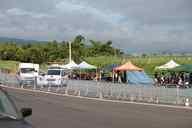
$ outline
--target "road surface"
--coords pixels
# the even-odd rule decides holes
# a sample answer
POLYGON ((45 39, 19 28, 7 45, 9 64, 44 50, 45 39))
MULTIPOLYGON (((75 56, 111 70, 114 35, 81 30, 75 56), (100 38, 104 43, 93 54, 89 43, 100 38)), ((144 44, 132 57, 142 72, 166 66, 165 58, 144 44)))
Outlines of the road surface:
POLYGON ((11 89, 7 89, 9 93, 16 102, 19 108, 24 107, 32 107, 33 111, 33 115, 26 120, 32 123, 35 128, 192 128, 192 110, 171 108, 150 106, 143 105, 129 104, 114 103, 84 99, 68 97, 57 96, 49 94, 36 93, 11 89))

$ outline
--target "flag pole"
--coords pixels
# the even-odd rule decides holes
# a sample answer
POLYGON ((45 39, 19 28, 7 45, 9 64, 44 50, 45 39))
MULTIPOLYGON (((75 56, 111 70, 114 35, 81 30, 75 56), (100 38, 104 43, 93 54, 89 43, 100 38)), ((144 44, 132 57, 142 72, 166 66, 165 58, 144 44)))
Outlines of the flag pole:
POLYGON ((71 63, 71 42, 69 40, 69 63, 71 63))

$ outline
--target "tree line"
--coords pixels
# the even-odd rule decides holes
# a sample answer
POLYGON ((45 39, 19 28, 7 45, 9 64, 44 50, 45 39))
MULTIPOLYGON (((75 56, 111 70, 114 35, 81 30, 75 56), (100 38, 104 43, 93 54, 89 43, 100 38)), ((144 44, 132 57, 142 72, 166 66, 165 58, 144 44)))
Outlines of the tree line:
MULTIPOLYGON (((56 61, 62 61, 68 59, 69 53, 69 42, 67 41, 58 42, 56 41, 49 41, 51 42, 35 43, 30 43, 24 44, 26 43, 20 44, 12 42, 11 43, 7 42, 6 43, 2 42, 0 44, 0 59, 3 60, 13 60, 23 62, 40 63, 38 64, 56 61)), ((83 36, 79 35, 74 38, 75 39, 71 42, 72 52, 72 59, 78 62, 82 61, 85 57, 107 56, 118 56, 124 53, 119 49, 113 47, 112 45, 112 41, 103 42, 99 41, 92 40, 88 41, 90 42, 89 44, 85 43, 85 39, 83 36)))

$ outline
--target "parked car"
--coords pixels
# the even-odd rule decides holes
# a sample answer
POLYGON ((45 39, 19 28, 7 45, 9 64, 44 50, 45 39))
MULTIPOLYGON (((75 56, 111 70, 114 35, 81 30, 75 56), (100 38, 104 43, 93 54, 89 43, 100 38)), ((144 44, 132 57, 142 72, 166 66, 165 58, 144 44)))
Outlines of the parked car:
POLYGON ((49 85, 62 86, 66 86, 67 84, 69 72, 69 70, 67 69, 56 67, 52 68, 49 68, 47 72, 47 75, 45 76, 46 78, 46 84, 49 85))
POLYGON ((22 108, 19 112, 18 109, 17 110, 16 106, 6 91, 0 87, 0 127, 5 128, 32 128, 32 125, 28 123, 25 119, 25 117, 27 117, 31 115, 32 113, 32 109, 30 108, 22 108))

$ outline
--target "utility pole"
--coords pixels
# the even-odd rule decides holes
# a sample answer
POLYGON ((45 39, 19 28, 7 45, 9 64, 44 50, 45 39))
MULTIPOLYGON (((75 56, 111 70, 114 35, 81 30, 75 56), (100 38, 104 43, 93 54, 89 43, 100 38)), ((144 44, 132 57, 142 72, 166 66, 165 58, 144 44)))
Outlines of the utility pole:
POLYGON ((69 40, 69 63, 71 63, 71 42, 69 40))

